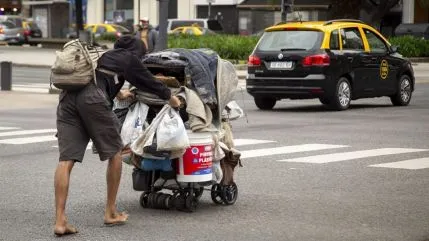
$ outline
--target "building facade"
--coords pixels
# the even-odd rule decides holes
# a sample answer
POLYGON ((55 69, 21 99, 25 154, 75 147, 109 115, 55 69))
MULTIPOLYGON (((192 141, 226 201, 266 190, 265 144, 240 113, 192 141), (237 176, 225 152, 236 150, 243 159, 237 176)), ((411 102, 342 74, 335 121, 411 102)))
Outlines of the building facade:
MULTIPOLYGON (((137 24, 139 19, 145 17, 149 18, 152 25, 157 25, 159 21, 158 10, 159 1, 155 0, 88 0, 87 13, 87 23, 120 22, 124 22, 128 24, 137 24)), ((176 18, 189 19, 194 18, 196 14, 194 5, 192 0, 169 0, 169 12, 168 14, 169 18, 176 18), (180 1, 180 4, 177 3, 180 1)))

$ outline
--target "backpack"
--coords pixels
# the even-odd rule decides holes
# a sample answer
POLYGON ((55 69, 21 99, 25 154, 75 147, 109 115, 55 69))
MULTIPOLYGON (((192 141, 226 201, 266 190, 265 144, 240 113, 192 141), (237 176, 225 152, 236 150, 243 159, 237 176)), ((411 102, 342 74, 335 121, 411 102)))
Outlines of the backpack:
POLYGON ((90 47, 78 39, 76 39, 68 42, 64 45, 61 51, 56 51, 56 58, 55 62, 51 68, 51 86, 53 85, 58 89, 74 91, 81 89, 93 81, 96 85, 96 77, 95 73, 98 59, 107 51, 103 49, 95 47, 90 47))

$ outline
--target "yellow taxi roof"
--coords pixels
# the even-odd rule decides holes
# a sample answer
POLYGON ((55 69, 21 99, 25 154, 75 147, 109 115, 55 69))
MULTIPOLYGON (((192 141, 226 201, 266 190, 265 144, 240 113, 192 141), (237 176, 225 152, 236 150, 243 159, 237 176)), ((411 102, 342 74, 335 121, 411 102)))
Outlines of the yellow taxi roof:
POLYGON ((279 24, 266 28, 265 31, 271 31, 280 30, 286 28, 299 28, 316 29, 322 31, 330 31, 334 29, 337 29, 341 27, 349 27, 364 26, 371 29, 371 30, 375 30, 373 28, 362 22, 342 21, 305 21, 299 22, 301 21, 293 21, 295 22, 291 22, 280 24, 279 24))

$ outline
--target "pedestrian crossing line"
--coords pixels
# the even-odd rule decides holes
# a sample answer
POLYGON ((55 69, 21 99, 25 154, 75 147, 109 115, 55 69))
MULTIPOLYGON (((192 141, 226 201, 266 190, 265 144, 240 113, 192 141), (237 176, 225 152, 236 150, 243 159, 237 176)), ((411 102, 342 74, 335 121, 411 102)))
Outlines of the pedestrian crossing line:
POLYGON ((37 130, 28 130, 14 131, 4 132, 0 132, 0 137, 11 136, 26 135, 35 134, 52 133, 56 132, 58 130, 56 129, 39 129, 37 130))
POLYGON ((429 168, 429 157, 425 157, 427 158, 421 158, 413 159, 402 161, 386 163, 371 165, 368 167, 376 167, 389 168, 406 169, 413 170, 429 168))
POLYGON ((279 162, 289 162, 310 163, 321 164, 325 163, 345 161, 355 159, 380 156, 398 154, 403 154, 407 153, 429 151, 426 149, 421 149, 399 148, 382 148, 378 149, 373 149, 369 150, 357 151, 338 153, 318 155, 311 156, 305 157, 295 158, 280 160, 276 160, 279 162))
POLYGON ((11 144, 16 145, 27 144, 44 142, 57 140, 57 138, 53 135, 47 135, 45 136, 39 136, 20 138, 15 138, 0 140, 0 144, 11 144))
POLYGON ((9 130, 17 130, 21 128, 15 127, 1 127, 0 125, 0 131, 9 130))
POLYGON ((273 143, 277 141, 267 140, 249 139, 234 139, 234 145, 237 146, 251 145, 260 144, 273 143))
POLYGON ((271 148, 266 148, 253 150, 241 151, 241 158, 251 158, 255 157, 268 156, 282 154, 296 153, 300 152, 313 151, 331 149, 349 147, 345 145, 340 145, 318 144, 302 144, 304 145, 299 145, 287 146, 271 148))

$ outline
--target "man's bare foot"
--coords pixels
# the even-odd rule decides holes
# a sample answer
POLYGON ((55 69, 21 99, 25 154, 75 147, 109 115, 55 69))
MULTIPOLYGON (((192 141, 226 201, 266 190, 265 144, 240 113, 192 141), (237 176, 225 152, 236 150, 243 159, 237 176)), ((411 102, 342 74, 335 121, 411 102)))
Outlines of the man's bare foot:
POLYGON ((55 235, 59 236, 73 234, 78 233, 78 231, 75 227, 71 225, 66 223, 64 226, 55 226, 54 231, 55 235))
POLYGON ((108 215, 110 214, 105 214, 104 220, 104 224, 110 226, 121 225, 126 223, 128 219, 129 215, 127 213, 123 212, 119 213, 115 213, 108 215))

